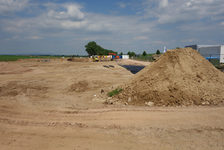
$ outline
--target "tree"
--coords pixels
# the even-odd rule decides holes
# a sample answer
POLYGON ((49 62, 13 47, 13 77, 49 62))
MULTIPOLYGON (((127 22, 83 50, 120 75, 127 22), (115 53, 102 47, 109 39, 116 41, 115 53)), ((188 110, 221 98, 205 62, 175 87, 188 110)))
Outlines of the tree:
POLYGON ((97 44, 95 41, 92 41, 90 42, 86 45, 85 44, 86 52, 87 52, 89 56, 96 55, 108 55, 110 53, 118 53, 113 51, 114 50, 109 50, 105 49, 98 45, 97 44))
POLYGON ((123 52, 121 52, 120 55, 123 55, 123 52))
POLYGON ((160 50, 158 49, 156 52, 157 55, 161 54, 160 50))
POLYGON ((91 41, 93 42, 89 42, 86 46, 85 44, 86 52, 87 52, 89 56, 96 55, 97 54, 96 49, 97 49, 97 45, 95 41, 91 41))
POLYGON ((147 55, 146 51, 144 51, 142 55, 145 56, 147 55))
POLYGON ((133 57, 136 56, 135 52, 131 52, 129 51, 128 53, 129 57, 133 57))

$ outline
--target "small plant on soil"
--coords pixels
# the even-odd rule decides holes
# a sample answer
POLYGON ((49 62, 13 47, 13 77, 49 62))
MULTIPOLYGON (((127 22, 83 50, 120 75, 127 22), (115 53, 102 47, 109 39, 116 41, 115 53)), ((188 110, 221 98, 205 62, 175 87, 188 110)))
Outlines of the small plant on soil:
POLYGON ((112 97, 119 94, 122 90, 121 88, 118 88, 108 93, 108 96, 111 97, 112 97))

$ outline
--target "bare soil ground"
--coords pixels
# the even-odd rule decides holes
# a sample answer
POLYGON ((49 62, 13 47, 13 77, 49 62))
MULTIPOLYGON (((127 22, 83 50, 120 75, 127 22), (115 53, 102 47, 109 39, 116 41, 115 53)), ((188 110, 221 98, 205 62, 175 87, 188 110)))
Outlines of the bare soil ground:
MULTIPOLYGON (((114 105, 107 105, 103 104, 105 94, 120 85, 134 77, 135 75, 119 65, 118 62, 104 62, 100 63, 84 62, 70 62, 58 60, 48 62, 26 61, 10 62, 10 70, 7 69, 6 63, 0 67, 0 80, 0 150, 38 150, 42 149, 51 150, 108 150, 119 149, 130 150, 134 149, 151 150, 171 150, 180 149, 187 150, 191 149, 204 150, 224 150, 224 107, 207 107, 145 107, 114 105), (111 65, 115 67, 104 67, 111 65), (15 65, 15 68, 11 67, 15 65)), ((137 62, 119 62, 119 64, 132 64, 136 65, 137 62)))

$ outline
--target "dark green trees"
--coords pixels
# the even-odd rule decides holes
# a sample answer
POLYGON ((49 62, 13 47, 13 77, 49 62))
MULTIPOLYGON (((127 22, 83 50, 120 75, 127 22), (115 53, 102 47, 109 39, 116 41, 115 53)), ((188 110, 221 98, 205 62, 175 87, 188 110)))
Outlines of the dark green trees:
POLYGON ((93 41, 89 42, 86 46, 85 44, 86 52, 87 52, 89 56, 96 55, 108 55, 110 53, 117 53, 115 52, 114 51, 105 49, 98 45, 97 44, 95 41, 93 41))
POLYGON ((97 49, 97 45, 96 42, 92 41, 93 42, 89 42, 86 46, 85 44, 86 52, 87 52, 89 56, 96 55, 97 54, 96 49, 97 49))
POLYGON ((135 52, 131 52, 129 51, 128 53, 129 57, 133 57, 136 56, 135 52))

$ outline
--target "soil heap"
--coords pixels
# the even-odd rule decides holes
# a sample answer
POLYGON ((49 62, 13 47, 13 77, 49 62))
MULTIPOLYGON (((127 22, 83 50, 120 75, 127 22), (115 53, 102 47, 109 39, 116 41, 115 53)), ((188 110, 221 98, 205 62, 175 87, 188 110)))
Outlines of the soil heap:
POLYGON ((224 102, 224 74, 213 66, 211 63, 204 58, 196 51, 190 48, 185 48, 181 49, 177 49, 168 51, 160 57, 158 61, 152 63, 152 65, 148 66, 138 73, 130 82, 123 86, 123 91, 116 97, 124 102, 135 105, 144 105, 149 103, 158 106, 177 106, 186 105, 184 106, 193 105, 216 105, 224 102))

